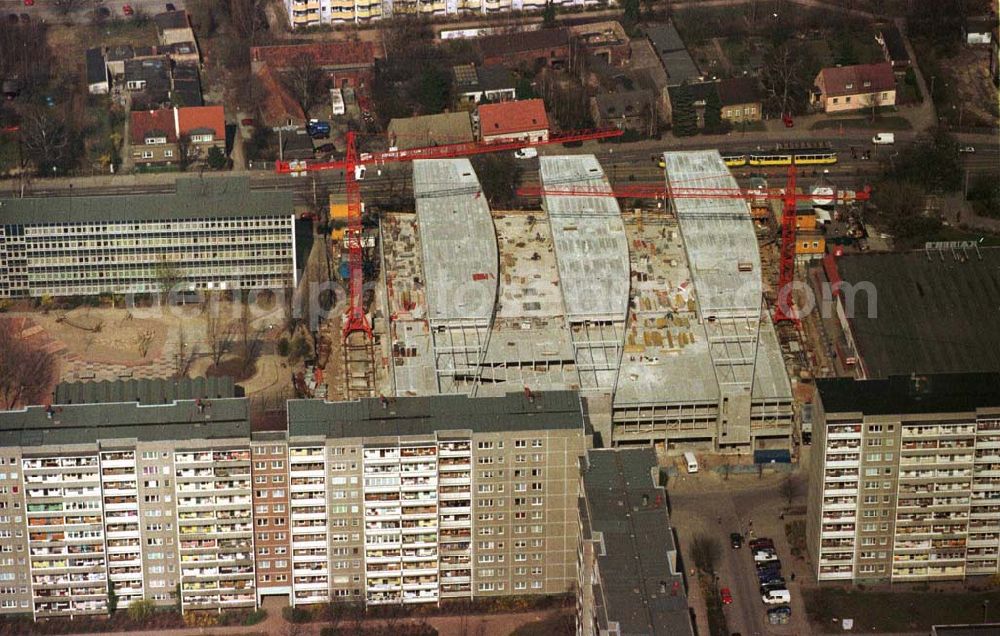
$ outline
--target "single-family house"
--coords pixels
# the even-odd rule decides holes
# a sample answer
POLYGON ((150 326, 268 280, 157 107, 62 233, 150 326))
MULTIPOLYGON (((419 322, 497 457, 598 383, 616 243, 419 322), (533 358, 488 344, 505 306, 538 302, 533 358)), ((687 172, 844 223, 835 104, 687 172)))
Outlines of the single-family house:
POLYGON ((157 30, 158 42, 162 45, 185 43, 190 45, 197 49, 196 37, 191 25, 188 13, 184 10, 177 10, 162 13, 155 15, 153 20, 157 30))
POLYGON ((896 101, 896 92, 895 77, 891 64, 887 62, 827 68, 821 70, 815 79, 810 101, 813 107, 826 113, 833 113, 877 107, 895 106, 896 101))
POLYGON ((549 124, 542 99, 532 99, 494 104, 484 104, 478 107, 481 140, 486 142, 508 140, 547 141, 549 134, 549 124))
POLYGON ((109 93, 110 87, 110 83, 108 75, 108 70, 105 62, 103 50, 100 48, 91 48, 86 51, 86 71, 89 94, 105 94, 109 93))
POLYGON ((722 119, 733 124, 758 121, 762 120, 762 98, 757 79, 750 77, 741 77, 737 78, 725 79, 718 82, 717 87, 722 107, 722 119))
POLYGON ((903 73, 906 69, 910 67, 911 61, 902 35, 898 28, 892 24, 882 26, 877 29, 875 39, 882 49, 885 60, 891 64, 894 71, 898 73, 903 73))
POLYGON ((406 118, 392 119, 388 126, 389 145, 404 149, 472 142, 474 138, 469 111, 428 115, 406 118))
POLYGON ((136 166, 159 166, 175 164, 178 160, 177 136, 173 108, 143 111, 133 111, 130 115, 129 129, 131 145, 131 153, 136 166))
POLYGON ((651 136, 658 131, 658 96, 652 90, 634 89, 597 95, 590 100, 590 109, 592 118, 599 127, 615 127, 651 136))
POLYGON ((133 111, 130 115, 130 130, 131 154, 137 166, 162 166, 179 164, 182 158, 180 153, 186 151, 188 163, 204 160, 212 146, 225 150, 225 121, 223 106, 203 106, 205 107, 172 108, 144 111, 133 111))
POLYGON ((497 65, 483 65, 467 64, 453 66, 454 84, 454 93, 459 104, 477 104, 483 102, 496 102, 516 99, 516 82, 512 74, 507 68, 497 65))
POLYGON ((214 146, 224 151, 226 141, 224 108, 220 105, 174 108, 177 138, 188 142, 188 158, 192 161, 202 160, 207 157, 209 150, 214 146))
POLYGON ((568 64, 570 55, 570 46, 569 31, 564 28, 556 28, 533 31, 521 31, 487 36, 478 39, 477 43, 484 65, 502 65, 510 67, 521 65, 531 66, 538 65, 559 68, 568 64))

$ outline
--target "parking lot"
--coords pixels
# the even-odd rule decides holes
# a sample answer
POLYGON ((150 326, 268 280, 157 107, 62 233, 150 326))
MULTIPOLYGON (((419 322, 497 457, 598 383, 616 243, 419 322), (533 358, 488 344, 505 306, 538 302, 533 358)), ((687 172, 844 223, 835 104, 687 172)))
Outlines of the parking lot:
MULTIPOLYGON (((688 572, 690 603, 695 609, 700 633, 709 634, 705 603, 695 577, 691 575, 694 561, 690 551, 692 540, 703 533, 718 540, 721 551, 718 568, 719 586, 731 589, 733 602, 724 608, 729 632, 747 636, 771 634, 792 636, 811 633, 805 612, 800 586, 811 579, 805 561, 791 556, 783 525, 792 518, 780 519, 788 500, 781 494, 780 485, 788 475, 767 473, 761 476, 732 474, 728 480, 710 470, 691 475, 684 474, 671 478, 668 487, 671 509, 671 522, 677 534, 688 572), (748 536, 751 524, 756 537, 772 538, 791 597, 792 616, 787 624, 771 625, 768 621, 751 552, 745 540, 741 549, 731 549, 730 534, 736 532, 748 536)), ((800 493, 793 504, 801 508, 804 504, 804 485, 801 475, 797 475, 800 493)))

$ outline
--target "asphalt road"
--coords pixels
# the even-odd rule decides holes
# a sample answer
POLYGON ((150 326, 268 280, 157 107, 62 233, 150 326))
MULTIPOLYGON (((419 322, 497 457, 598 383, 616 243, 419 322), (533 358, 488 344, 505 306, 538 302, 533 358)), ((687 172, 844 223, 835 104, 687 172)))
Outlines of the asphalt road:
POLYGON ((111 12, 112 16, 125 19, 123 6, 127 4, 137 11, 143 11, 149 16, 166 11, 166 3, 170 1, 178 9, 184 8, 184 0, 89 0, 81 3, 79 8, 67 14, 62 14, 56 4, 56 0, 34 0, 33 6, 26 6, 24 0, 0 0, 0 15, 5 15, 11 13, 26 13, 34 20, 44 19, 49 22, 59 22, 72 23, 89 22, 92 18, 94 10, 98 7, 107 7, 111 12))
MULTIPOLYGON (((666 150, 688 150, 696 146, 675 147, 670 143, 643 142, 638 144, 586 144, 583 148, 541 147, 540 154, 595 154, 601 162, 612 185, 642 184, 661 185, 664 179, 663 170, 657 166, 659 155, 666 150)), ((837 139, 827 140, 838 153, 838 163, 833 165, 801 168, 798 175, 807 183, 821 177, 841 188, 859 188, 875 179, 879 171, 879 160, 904 152, 912 142, 903 139, 893 146, 876 147, 862 139, 837 139), (851 147, 859 151, 872 150, 872 160, 852 158, 851 147)), ((25 189, 24 196, 117 195, 169 193, 173 191, 172 179, 159 175, 138 175, 129 185, 102 185, 92 188, 88 179, 33 179, 25 189)), ((256 170, 240 173, 251 175, 251 188, 259 190, 292 189, 295 194, 295 204, 305 206, 325 203, 330 193, 344 193, 344 171, 334 170, 313 172, 303 178, 256 170)), ((411 169, 408 163, 384 165, 381 170, 369 169, 362 185, 362 197, 371 204, 385 203, 390 199, 411 198, 411 169)), ((962 163, 968 170, 971 179, 980 174, 996 174, 1000 169, 1000 146, 993 144, 977 144, 975 153, 962 154, 962 163)), ((701 147, 714 147, 724 151, 746 151, 774 145, 779 140, 767 139, 744 140, 737 135, 712 140, 701 147)), ((747 166, 732 169, 741 186, 747 186, 750 174, 765 174, 772 186, 780 187, 787 175, 786 167, 763 168, 747 166)), ((538 185, 537 160, 521 161, 523 169, 522 185, 538 185)), ((14 190, 16 182, 9 182, 5 190, 14 190)))

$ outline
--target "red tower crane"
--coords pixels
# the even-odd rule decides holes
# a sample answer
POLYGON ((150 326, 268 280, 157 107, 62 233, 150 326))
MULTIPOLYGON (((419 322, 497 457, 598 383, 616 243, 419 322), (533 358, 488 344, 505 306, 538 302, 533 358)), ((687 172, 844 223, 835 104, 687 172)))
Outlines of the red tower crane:
MULTIPOLYGON (((783 203, 777 301, 773 317, 775 322, 798 321, 791 297, 795 266, 796 222, 796 205, 799 200, 813 199, 814 195, 795 192, 796 182, 796 166, 790 165, 788 172, 788 178, 784 189, 757 189, 702 187, 688 187, 641 185, 628 185, 609 189, 561 187, 547 188, 540 186, 525 186, 518 189, 517 194, 524 196, 589 196, 622 198, 669 199, 696 198, 745 199, 781 199, 783 203)), ((869 200, 871 187, 866 186, 864 190, 855 193, 855 200, 869 200)), ((835 193, 831 198, 833 202, 846 199, 843 195, 835 193)))

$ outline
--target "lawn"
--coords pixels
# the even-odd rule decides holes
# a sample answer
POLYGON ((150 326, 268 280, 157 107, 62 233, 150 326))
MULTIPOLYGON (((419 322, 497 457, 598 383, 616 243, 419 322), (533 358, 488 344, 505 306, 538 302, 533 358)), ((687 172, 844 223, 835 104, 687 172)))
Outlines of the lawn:
POLYGON ((841 632, 840 618, 854 618, 854 631, 861 633, 896 632, 928 632, 933 624, 962 624, 981 622, 983 615, 983 604, 985 600, 994 608, 1000 608, 1000 591, 981 593, 948 593, 937 591, 915 592, 889 592, 855 591, 836 588, 805 588, 803 593, 809 619, 817 631, 841 632))
POLYGON ((873 122, 869 117, 855 118, 841 118, 827 119, 816 121, 810 126, 810 130, 820 130, 845 128, 894 131, 911 130, 912 128, 908 120, 900 116, 890 115, 892 116, 878 116, 873 122))

